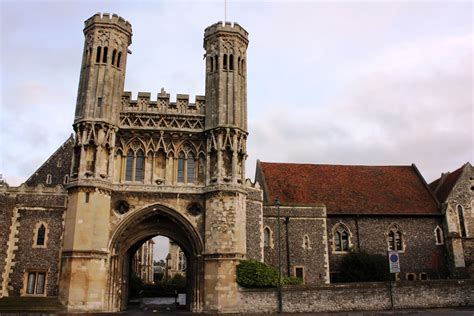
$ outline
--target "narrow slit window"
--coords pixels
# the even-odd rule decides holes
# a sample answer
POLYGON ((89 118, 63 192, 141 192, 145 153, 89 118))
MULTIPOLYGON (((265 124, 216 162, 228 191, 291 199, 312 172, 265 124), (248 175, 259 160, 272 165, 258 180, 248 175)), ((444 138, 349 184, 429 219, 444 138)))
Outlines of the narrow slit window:
POLYGON ((130 150, 127 155, 126 163, 125 178, 126 181, 132 181, 133 168, 134 156, 133 152, 130 150))
POLYGON ((108 51, 108 47, 104 47, 103 56, 102 62, 105 63, 107 63, 108 51))
POLYGON ((215 66, 215 70, 218 71, 219 69, 218 56, 214 56, 214 59, 215 63, 214 61, 215 66))
POLYGON ((227 54, 224 54, 223 57, 223 69, 226 70, 227 70, 227 62, 228 62, 227 58, 227 54))
POLYGON ((45 245, 45 241, 46 229, 44 225, 42 223, 41 225, 38 229, 37 236, 36 245, 39 246, 43 246, 45 245))
POLYGON ((115 62, 117 51, 115 48, 112 53, 112 57, 111 64, 114 65, 115 65, 115 62))
POLYGON ((229 57, 229 70, 233 71, 234 67, 234 61, 233 54, 230 54, 229 57))
POLYGON ((118 53, 117 62, 117 67, 119 67, 120 69, 121 59, 122 53, 120 52, 118 53))
POLYGON ((214 72, 214 58, 212 57, 210 57, 210 71, 213 72, 214 72))
POLYGON ((458 212, 458 215, 460 227, 460 233, 461 237, 465 237, 467 236, 466 231, 464 220, 464 210, 462 206, 460 205, 459 204, 457 208, 458 212))
POLYGON ((177 179, 177 182, 180 183, 184 183, 184 167, 185 159, 184 154, 181 153, 179 156, 178 161, 177 179))
POLYGON ((139 150, 137 154, 136 160, 135 175, 135 181, 143 181, 144 169, 144 155, 142 150, 139 150))
POLYGON ((101 49, 103 49, 99 46, 98 48, 97 46, 96 59, 96 63, 99 63, 101 59, 101 49))
POLYGON ((194 157, 191 153, 188 157, 187 164, 188 165, 187 172, 187 183, 190 184, 194 183, 195 163, 194 157))

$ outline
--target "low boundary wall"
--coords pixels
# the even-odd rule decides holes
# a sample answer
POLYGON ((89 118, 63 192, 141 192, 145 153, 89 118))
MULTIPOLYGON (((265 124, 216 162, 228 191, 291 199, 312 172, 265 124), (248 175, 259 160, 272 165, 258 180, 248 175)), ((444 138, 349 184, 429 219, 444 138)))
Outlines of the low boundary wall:
MULTIPOLYGON (((403 281, 388 283, 364 283, 334 284, 315 286, 300 286, 282 287, 282 300, 283 312, 299 313, 347 311, 380 310, 387 310, 392 308, 392 303, 394 309, 450 307, 455 306, 474 306, 474 280, 431 280, 427 281, 403 281)), ((272 313, 278 311, 278 300, 277 289, 245 289, 241 288, 239 292, 240 298, 240 313, 272 313)))

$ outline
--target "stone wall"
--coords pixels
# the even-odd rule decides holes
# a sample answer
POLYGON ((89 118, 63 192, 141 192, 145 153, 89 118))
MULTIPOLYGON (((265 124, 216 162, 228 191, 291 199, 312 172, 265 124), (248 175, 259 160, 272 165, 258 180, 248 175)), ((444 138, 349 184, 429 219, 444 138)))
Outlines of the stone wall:
POLYGON ((388 250, 387 233, 390 225, 395 224, 400 228, 403 235, 403 251, 399 252, 400 258, 401 273, 399 275, 400 280, 406 280, 407 273, 412 273, 416 274, 416 279, 420 278, 420 273, 426 273, 430 279, 436 279, 447 276, 446 261, 446 246, 443 244, 437 245, 434 231, 437 226, 442 227, 442 217, 412 217, 406 216, 402 217, 382 216, 361 217, 349 216, 328 216, 328 239, 329 257, 331 274, 335 276, 338 270, 338 266, 341 260, 348 252, 339 252, 335 251, 333 232, 335 225, 342 223, 349 229, 350 239, 350 248, 357 249, 370 253, 386 255, 388 250))
POLYGON ((67 184, 69 180, 68 178, 71 170, 73 147, 74 140, 71 135, 62 146, 58 148, 56 152, 51 155, 45 163, 35 171, 35 173, 24 183, 29 186, 35 186, 42 184, 49 187, 53 187, 57 185, 67 184), (51 177, 50 182, 46 181, 49 174, 51 177))
POLYGON ((263 230, 263 220, 262 197, 262 191, 257 188, 255 189, 247 187, 246 213, 246 241, 247 259, 252 259, 260 261, 263 261, 263 250, 262 252, 263 244, 262 238, 263 230))
POLYGON ((464 256, 467 269, 468 267, 467 272, 469 273, 469 277, 474 279, 474 238, 470 237, 472 238, 464 238, 462 242, 463 242, 464 256))
POLYGON ((64 209, 42 209, 44 208, 24 209, 19 208, 20 218, 18 249, 15 253, 15 264, 11 278, 13 286, 13 290, 9 295, 14 296, 24 295, 26 292, 25 286, 26 274, 30 271, 46 271, 46 296, 57 296, 59 265, 62 233, 63 231, 62 222, 64 209), (35 241, 35 232, 38 223, 44 223, 46 226, 46 247, 34 247, 35 241))
POLYGON ((14 198, 10 197, 0 194, 0 297, 4 296, 3 289, 3 285, 5 270, 5 266, 7 262, 7 255, 9 242, 10 228, 12 220, 13 210, 15 202, 14 198))
MULTIPOLYGON (((312 284, 329 282, 328 257, 327 248, 325 207, 294 207, 286 206, 280 208, 281 250, 281 262, 283 275, 296 276, 296 268, 302 268, 304 283, 312 284), (305 245, 305 238, 309 242, 305 245)), ((264 262, 275 267, 278 267, 278 229, 277 212, 275 207, 266 206, 264 209, 264 220, 263 227, 271 229, 269 245, 264 246, 264 262)))
MULTIPOLYGON (((312 286, 295 286, 284 288, 282 294, 283 312, 296 313, 331 312, 365 310, 387 310, 391 308, 392 300, 394 309, 415 308, 427 308, 461 306, 474 306, 474 280, 450 280, 448 281, 424 281, 400 282, 392 283, 392 292, 388 283, 364 283, 312 286)), ((268 313, 277 312, 278 304, 276 289, 240 289, 240 313, 268 313)))

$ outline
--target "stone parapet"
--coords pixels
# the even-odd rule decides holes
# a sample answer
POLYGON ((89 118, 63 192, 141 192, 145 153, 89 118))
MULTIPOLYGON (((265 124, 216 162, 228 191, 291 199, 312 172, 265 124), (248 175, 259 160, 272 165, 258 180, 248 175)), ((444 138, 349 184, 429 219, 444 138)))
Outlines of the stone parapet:
POLYGON ((158 94, 156 100, 151 100, 151 92, 138 92, 136 101, 132 99, 132 93, 127 91, 122 94, 122 112, 147 112, 169 114, 205 114, 205 96, 196 95, 195 98, 194 103, 190 103, 189 95, 185 94, 177 94, 176 98, 176 102, 170 102, 170 94, 163 91, 158 94))
POLYGON ((115 14, 110 15, 109 13, 97 13, 91 17, 84 22, 84 32, 95 24, 99 24, 102 26, 116 26, 121 28, 122 30, 131 34, 132 30, 131 24, 123 18, 115 14))

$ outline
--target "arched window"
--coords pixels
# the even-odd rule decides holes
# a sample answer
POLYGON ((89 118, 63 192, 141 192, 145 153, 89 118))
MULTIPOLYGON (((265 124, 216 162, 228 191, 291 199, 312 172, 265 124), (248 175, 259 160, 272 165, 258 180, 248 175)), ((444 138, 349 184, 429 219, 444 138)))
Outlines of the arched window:
POLYGON ((219 67, 218 56, 214 56, 214 58, 215 70, 218 71, 219 69, 219 67))
POLYGON ((135 165, 135 181, 143 181, 144 171, 144 163, 145 159, 144 158, 144 154, 142 150, 140 149, 137 153, 135 165))
POLYGON ((180 153, 178 159, 178 163, 177 178, 177 182, 180 183, 184 183, 184 173, 185 157, 183 153, 180 153))
POLYGON ((125 180, 128 181, 132 181, 133 177, 133 173, 134 155, 132 151, 133 150, 129 150, 127 156, 126 161, 125 180))
POLYGON ((227 65, 228 61, 227 58, 227 54, 224 54, 223 57, 223 69, 226 70, 227 70, 227 65))
POLYGON ((403 235, 399 227, 395 225, 393 225, 389 228, 388 237, 388 248, 389 250, 402 251, 404 250, 403 239, 403 235))
POLYGON ((101 49, 103 49, 99 46, 100 47, 97 47, 96 59, 96 63, 99 63, 101 59, 101 49))
POLYGON ((310 244, 310 240, 308 235, 304 235, 303 240, 303 246, 302 244, 303 249, 311 249, 310 244))
POLYGON ((57 161, 57 167, 61 167, 62 165, 62 160, 60 157, 57 161))
POLYGON ((214 72, 214 58, 212 57, 210 57, 210 71, 213 72, 214 72))
POLYGON ((108 51, 108 47, 104 47, 103 56, 102 62, 105 63, 107 63, 108 51))
POLYGON ((37 234, 36 245, 39 246, 44 246, 45 244, 46 228, 42 223, 38 229, 37 234))
POLYGON ((118 50, 114 49, 112 54, 112 58, 111 63, 113 65, 115 65, 115 62, 117 51, 118 50))
POLYGON ((241 74, 244 75, 245 75, 245 62, 243 58, 241 61, 241 74))
POLYGON ((464 210, 462 206, 460 205, 458 205, 457 208, 459 221, 460 227, 460 231, 461 237, 467 237, 466 230, 464 219, 464 210))
POLYGON ((120 67, 121 61, 122 52, 120 52, 118 53, 117 62, 117 67, 120 67))
POLYGON ((334 250, 337 251, 349 251, 350 249, 350 236, 348 228, 343 224, 339 222, 334 228, 333 232, 333 236, 334 250))
POLYGON ((231 72, 234 68, 234 61, 233 54, 230 54, 229 57, 229 70, 231 70, 231 72))
POLYGON ((436 245, 440 245, 444 244, 444 238, 443 231, 441 227, 437 226, 434 231, 436 240, 436 245))
POLYGON ((241 74, 241 59, 242 58, 238 57, 237 64, 238 69, 237 69, 239 74, 241 74))
POLYGON ((190 184, 194 183, 195 173, 195 161, 194 157, 192 153, 191 152, 188 156, 187 163, 187 183, 190 184))
POLYGON ((46 184, 51 184, 52 182, 52 178, 51 174, 47 174, 46 180, 46 184))
POLYGON ((273 246, 272 233, 269 227, 265 227, 264 230, 264 247, 268 247, 272 248, 273 246))
POLYGON ((69 181, 69 175, 66 174, 64 177, 63 184, 67 184, 69 181))

